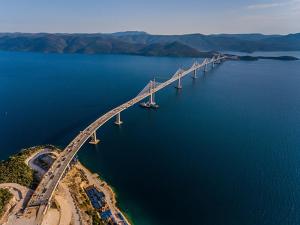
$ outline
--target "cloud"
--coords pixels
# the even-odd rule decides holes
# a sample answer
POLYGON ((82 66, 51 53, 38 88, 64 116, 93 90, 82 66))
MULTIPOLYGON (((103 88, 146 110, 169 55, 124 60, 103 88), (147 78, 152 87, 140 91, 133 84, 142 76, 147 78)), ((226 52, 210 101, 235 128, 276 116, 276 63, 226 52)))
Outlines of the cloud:
POLYGON ((266 4, 256 4, 247 6, 248 9, 266 9, 270 8, 279 7, 285 4, 283 3, 270 3, 266 4))
POLYGON ((253 10, 266 9, 282 7, 286 6, 290 6, 297 5, 299 2, 300 4, 300 0, 289 0, 291 1, 279 2, 262 3, 250 5, 247 6, 247 9, 253 10))

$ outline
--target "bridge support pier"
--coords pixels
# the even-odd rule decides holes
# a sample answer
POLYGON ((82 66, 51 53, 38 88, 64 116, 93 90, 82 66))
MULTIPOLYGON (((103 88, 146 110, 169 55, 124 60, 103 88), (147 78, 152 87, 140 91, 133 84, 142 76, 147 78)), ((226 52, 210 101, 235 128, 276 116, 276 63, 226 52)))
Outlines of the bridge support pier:
POLYGON ((204 69, 204 71, 202 72, 206 73, 207 71, 207 64, 205 64, 204 69))
POLYGON ((182 89, 181 81, 181 77, 179 75, 178 83, 176 87, 178 89, 182 89))
POLYGON ((149 97, 149 104, 151 105, 155 104, 154 99, 153 93, 151 93, 149 97))
POLYGON ((155 99, 155 91, 154 93, 155 85, 155 79, 154 81, 150 81, 149 96, 149 100, 146 102, 140 103, 140 105, 141 107, 150 109, 151 108, 157 109, 159 106, 156 104, 155 99))
POLYGON ((96 131, 92 134, 91 139, 89 143, 95 145, 97 145, 100 141, 98 138, 97 140, 96 131))
POLYGON ((120 125, 124 122, 121 121, 121 117, 119 112, 116 116, 116 119, 115 123, 116 125, 120 125))
POLYGON ((193 72, 193 74, 192 78, 195 79, 197 78, 197 71, 196 68, 193 72))

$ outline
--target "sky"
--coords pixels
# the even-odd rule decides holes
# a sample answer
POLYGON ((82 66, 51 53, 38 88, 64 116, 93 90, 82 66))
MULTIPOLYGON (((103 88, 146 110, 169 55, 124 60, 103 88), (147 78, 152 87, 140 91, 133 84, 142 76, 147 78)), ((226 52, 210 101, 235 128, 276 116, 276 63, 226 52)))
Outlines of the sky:
POLYGON ((32 32, 69 33, 107 33, 132 30, 145 31, 152 34, 173 34, 196 33, 210 34, 223 33, 250 33, 281 34, 296 33, 300 32, 300 0, 264 0, 260 1, 256 0, 251 1, 249 0, 0 0, 0 32, 32 32))

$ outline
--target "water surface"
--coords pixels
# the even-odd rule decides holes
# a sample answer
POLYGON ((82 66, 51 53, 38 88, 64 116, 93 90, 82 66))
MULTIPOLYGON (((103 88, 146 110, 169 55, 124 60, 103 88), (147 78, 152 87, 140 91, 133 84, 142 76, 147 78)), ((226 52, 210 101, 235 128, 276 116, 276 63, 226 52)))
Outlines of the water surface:
MULTIPOLYGON (((300 63, 296 61, 282 61, 261 60, 253 62, 229 61, 218 67, 194 81, 188 77, 184 79, 182 91, 177 91, 172 85, 158 93, 156 97, 161 108, 148 111, 135 105, 121 114, 124 124, 120 127, 116 127, 112 120, 99 130, 98 135, 102 143, 97 146, 85 145, 79 153, 80 160, 94 171, 101 174, 116 190, 121 208, 128 213, 136 225, 175 225, 179 224, 204 225, 278 225, 300 225, 300 176, 299 172, 300 158, 300 63)), ((3 159, 22 148, 34 145, 50 143, 64 147, 78 132, 103 113, 135 96, 153 76, 162 81, 166 79, 180 67, 191 66, 193 59, 186 58, 168 58, 115 55, 70 55, 27 53, 0 52, 0 158, 3 159)))

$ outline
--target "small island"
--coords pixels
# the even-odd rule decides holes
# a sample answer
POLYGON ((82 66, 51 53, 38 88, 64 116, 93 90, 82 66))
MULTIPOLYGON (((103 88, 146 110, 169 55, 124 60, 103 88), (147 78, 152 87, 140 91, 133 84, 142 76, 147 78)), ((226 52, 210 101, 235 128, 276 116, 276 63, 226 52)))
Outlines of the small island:
POLYGON ((238 56, 239 61, 240 60, 247 61, 256 61, 260 59, 265 59, 276 60, 289 61, 300 60, 296 57, 290 56, 276 56, 278 57, 272 56, 238 56))

